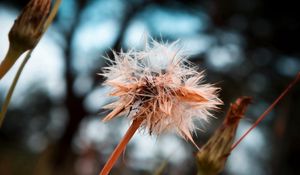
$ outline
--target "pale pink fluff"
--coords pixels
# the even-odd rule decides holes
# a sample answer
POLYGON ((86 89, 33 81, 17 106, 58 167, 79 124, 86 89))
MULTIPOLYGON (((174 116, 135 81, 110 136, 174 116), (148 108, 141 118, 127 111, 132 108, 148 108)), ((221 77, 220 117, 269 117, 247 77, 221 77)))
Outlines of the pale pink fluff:
POLYGON ((193 142, 191 132, 195 130, 194 120, 208 121, 209 117, 213 117, 210 111, 216 110, 222 102, 217 95, 218 89, 210 84, 203 84, 204 72, 197 72, 197 67, 190 63, 183 54, 182 49, 179 49, 177 42, 170 44, 162 44, 152 40, 143 51, 131 50, 128 52, 114 53, 114 59, 108 59, 111 65, 104 68, 102 75, 108 79, 104 83, 112 88, 110 95, 118 97, 118 100, 105 106, 104 108, 113 110, 102 120, 106 121, 118 116, 124 115, 129 117, 131 120, 142 119, 142 127, 149 131, 150 134, 154 133, 159 134, 165 131, 171 130, 175 130, 180 136, 193 142))

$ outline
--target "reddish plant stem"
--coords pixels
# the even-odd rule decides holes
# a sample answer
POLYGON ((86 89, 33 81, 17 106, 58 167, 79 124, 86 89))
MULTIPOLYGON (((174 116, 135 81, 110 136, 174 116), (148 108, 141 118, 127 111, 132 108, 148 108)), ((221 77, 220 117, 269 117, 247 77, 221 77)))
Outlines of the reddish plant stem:
POLYGON ((100 175, 108 175, 108 174, 111 170, 117 160, 134 134, 140 126, 142 122, 142 120, 135 119, 133 122, 122 139, 117 146, 113 152, 104 166, 102 170, 99 174, 100 175))
POLYGON ((243 134, 231 148, 231 151, 236 148, 245 137, 261 122, 266 116, 277 104, 291 89, 300 79, 300 72, 299 72, 295 79, 291 82, 288 86, 280 95, 266 110, 247 131, 243 134))

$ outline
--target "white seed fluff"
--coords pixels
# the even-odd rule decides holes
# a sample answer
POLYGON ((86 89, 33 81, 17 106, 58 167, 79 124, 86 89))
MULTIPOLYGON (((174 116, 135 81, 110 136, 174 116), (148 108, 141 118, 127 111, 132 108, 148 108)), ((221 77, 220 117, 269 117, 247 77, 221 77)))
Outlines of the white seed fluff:
POLYGON ((122 51, 119 53, 114 53, 114 59, 109 59, 110 66, 104 68, 102 74, 106 79, 105 84, 112 87, 111 96, 119 97, 117 101, 108 104, 105 108, 113 110, 103 119, 106 121, 118 116, 124 115, 128 116, 131 120, 142 119, 142 127, 151 133, 159 134, 166 131, 175 130, 181 136, 193 142, 191 132, 195 130, 194 120, 207 121, 212 116, 211 111, 216 110, 222 102, 217 95, 218 89, 212 85, 203 83, 204 73, 197 71, 197 67, 188 61, 184 55, 182 49, 179 49, 178 42, 167 44, 160 43, 153 40, 146 46, 145 50, 139 51, 135 50, 131 50, 126 53, 122 51))

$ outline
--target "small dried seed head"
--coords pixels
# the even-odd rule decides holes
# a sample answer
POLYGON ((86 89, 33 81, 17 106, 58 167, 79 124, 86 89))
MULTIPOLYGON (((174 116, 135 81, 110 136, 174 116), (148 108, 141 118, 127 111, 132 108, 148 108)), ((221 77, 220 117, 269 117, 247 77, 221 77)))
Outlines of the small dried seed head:
POLYGON ((22 11, 19 17, 15 20, 14 24, 9 33, 9 38, 10 44, 16 46, 14 47, 19 47, 20 50, 24 52, 25 51, 31 49, 36 45, 40 38, 42 34, 44 29, 44 25, 49 13, 51 4, 51 0, 30 0, 28 4, 26 6, 22 11))
POLYGON ((196 156, 198 168, 198 175, 206 174, 218 174, 222 171, 224 167, 228 157, 230 154, 232 145, 240 119, 242 119, 245 113, 248 106, 251 102, 251 97, 242 97, 237 99, 235 103, 231 104, 230 109, 229 109, 222 125, 218 128, 214 134, 208 141, 205 145, 203 145, 201 149, 196 156))
POLYGON ((151 133, 159 134, 165 131, 172 130, 176 131, 179 135, 193 142, 191 132, 195 130, 194 120, 208 120, 212 115, 210 112, 218 108, 217 106, 223 103, 217 96, 218 89, 210 84, 204 84, 203 81, 204 76, 203 72, 198 72, 197 67, 188 61, 176 42, 171 44, 163 44, 153 41, 146 46, 145 50, 140 51, 132 50, 126 53, 122 52, 118 54, 114 53, 114 60, 109 59, 112 65, 104 68, 102 75, 107 78, 105 84, 112 87, 111 96, 119 97, 118 100, 105 107, 113 111, 105 117, 105 121, 124 114, 133 120, 138 119, 143 119, 142 127, 151 133))

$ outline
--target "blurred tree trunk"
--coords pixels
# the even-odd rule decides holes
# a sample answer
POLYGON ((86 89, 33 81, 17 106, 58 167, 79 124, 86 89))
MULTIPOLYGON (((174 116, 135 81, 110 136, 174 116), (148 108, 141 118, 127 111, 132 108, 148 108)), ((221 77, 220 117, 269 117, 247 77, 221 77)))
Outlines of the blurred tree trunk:
MULTIPOLYGON (((72 49, 73 43, 74 35, 77 29, 80 24, 80 17, 82 12, 86 5, 87 1, 85 0, 77 1, 78 5, 78 9, 76 10, 76 14, 74 22, 71 27, 70 31, 66 35, 65 61, 65 72, 66 92, 66 96, 65 103, 69 118, 63 135, 60 139, 57 144, 57 151, 55 152, 54 163, 54 169, 62 170, 69 166, 74 164, 74 159, 67 159, 73 156, 72 145, 72 141, 82 119, 87 115, 87 111, 83 108, 83 101, 84 97, 76 95, 73 88, 76 76, 74 72, 72 67, 73 59, 73 47, 72 49)), ((68 171, 71 172, 73 171, 68 171)))
POLYGON ((72 48, 74 36, 76 30, 80 24, 80 16, 82 12, 86 5, 87 0, 82 0, 78 1, 78 8, 75 12, 74 22, 67 33, 65 33, 65 39, 66 43, 64 60, 65 66, 64 78, 66 83, 65 106, 68 114, 68 118, 63 135, 54 145, 49 145, 45 151, 41 155, 36 165, 35 169, 34 174, 39 175, 62 175, 75 174, 74 169, 74 164, 76 160, 76 156, 72 150, 72 141, 81 121, 87 114, 87 112, 83 106, 84 97, 76 95, 73 89, 76 76, 74 72, 72 67, 73 59, 73 48, 72 48))

